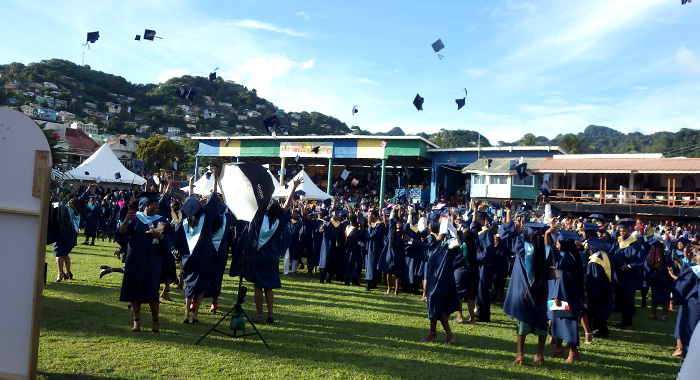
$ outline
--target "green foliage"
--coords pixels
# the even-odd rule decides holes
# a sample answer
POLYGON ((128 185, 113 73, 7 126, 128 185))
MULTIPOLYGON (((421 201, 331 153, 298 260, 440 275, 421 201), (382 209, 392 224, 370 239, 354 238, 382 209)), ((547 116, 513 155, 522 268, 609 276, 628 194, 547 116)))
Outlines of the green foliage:
POLYGON ((60 137, 55 131, 44 129, 45 125, 41 127, 43 133, 46 138, 50 148, 51 157, 53 162, 59 162, 66 159, 68 153, 66 149, 58 145, 61 141, 60 137))
POLYGON ((386 135, 391 136, 404 136, 406 135, 404 131, 399 127, 398 126, 393 128, 386 133, 386 135))
POLYGON ((527 133, 518 141, 517 145, 524 146, 533 146, 538 145, 537 142, 535 135, 531 133, 527 133))
POLYGON ((559 146, 565 151, 570 154, 581 154, 586 153, 586 138, 572 134, 568 134, 559 139, 559 146))
POLYGON ((144 161, 148 170, 157 170, 158 168, 171 167, 176 157, 179 160, 183 159, 184 155, 184 150, 182 146, 164 136, 158 136, 145 139, 137 146, 136 153, 137 158, 144 161), (154 164, 157 160, 159 167, 154 164))
POLYGON ((483 147, 491 146, 489 141, 485 136, 480 136, 478 132, 466 130, 448 130, 442 129, 438 132, 430 137, 431 141, 443 148, 475 147, 479 145, 483 147))

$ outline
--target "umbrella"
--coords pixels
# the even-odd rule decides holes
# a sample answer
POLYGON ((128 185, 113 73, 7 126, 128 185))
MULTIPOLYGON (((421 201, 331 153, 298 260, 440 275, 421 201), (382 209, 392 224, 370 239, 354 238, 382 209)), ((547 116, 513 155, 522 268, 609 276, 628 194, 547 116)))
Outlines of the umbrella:
POLYGON ((592 214, 587 217, 590 219, 595 219, 603 220, 607 219, 601 214, 592 214))
POLYGON ((229 163, 224 165, 219 182, 220 191, 227 206, 239 220, 250 221, 255 217, 258 211, 266 209, 270 201, 274 188, 271 178, 267 171, 261 164, 255 163, 229 163))

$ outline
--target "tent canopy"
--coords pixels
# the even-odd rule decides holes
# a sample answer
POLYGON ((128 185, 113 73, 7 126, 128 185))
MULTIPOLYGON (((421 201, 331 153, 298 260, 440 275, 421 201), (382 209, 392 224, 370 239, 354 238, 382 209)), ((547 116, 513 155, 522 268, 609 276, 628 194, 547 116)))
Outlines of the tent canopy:
MULTIPOLYGON (((331 198, 331 196, 317 187, 313 182, 306 172, 303 170, 293 177, 290 183, 299 178, 303 178, 303 182, 297 187, 297 191, 301 190, 307 193, 303 196, 310 200, 323 200, 331 198)), ((272 196, 272 198, 283 198, 288 196, 290 190, 284 186, 279 186, 275 191, 272 196)))
POLYGON ((141 186, 147 182, 144 178, 132 172, 122 165, 122 164, 110 148, 108 144, 103 144, 99 149, 80 165, 66 173, 75 179, 99 182, 126 184, 131 184, 141 186), (116 178, 116 173, 122 178, 116 178))

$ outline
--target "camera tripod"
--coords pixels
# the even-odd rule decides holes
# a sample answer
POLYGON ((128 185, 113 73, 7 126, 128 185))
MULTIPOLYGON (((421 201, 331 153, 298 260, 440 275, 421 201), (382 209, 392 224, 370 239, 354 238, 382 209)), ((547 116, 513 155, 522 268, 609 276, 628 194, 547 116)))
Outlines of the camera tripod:
POLYGON ((235 338, 239 338, 254 335, 258 335, 267 348, 271 349, 259 331, 249 317, 242 308, 242 304, 244 303, 248 287, 242 286, 242 276, 240 276, 238 289, 237 300, 236 304, 219 319, 195 344, 196 345, 200 343, 203 339, 213 331, 215 331, 223 335, 235 338), (236 312, 240 312, 245 318, 250 325, 254 329, 255 333, 245 333, 245 329, 239 335, 238 330, 233 330, 233 334, 225 331, 219 330, 217 328, 230 314, 236 312))

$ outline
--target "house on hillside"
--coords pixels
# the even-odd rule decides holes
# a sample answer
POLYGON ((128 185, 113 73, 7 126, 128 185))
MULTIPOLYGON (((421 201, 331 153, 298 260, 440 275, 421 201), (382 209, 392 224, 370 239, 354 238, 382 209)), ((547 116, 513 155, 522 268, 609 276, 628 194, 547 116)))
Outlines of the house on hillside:
POLYGON ((247 120, 248 116, 246 115, 237 115, 237 119, 240 120, 247 120))
POLYGON ((185 127, 192 129, 196 129, 197 125, 195 124, 189 123, 185 125, 187 126, 185 127))
POLYGON ((132 160, 135 156, 135 152, 137 148, 138 144, 132 137, 124 134, 117 137, 111 140, 106 142, 115 155, 120 161, 124 166, 131 170, 132 168, 132 160))
POLYGON ((36 116, 36 108, 38 107, 33 107, 30 105, 21 105, 20 108, 23 113, 28 116, 32 118, 35 118, 36 116))
POLYGON ((4 87, 7 90, 18 90, 22 87, 20 85, 15 83, 10 83, 12 84, 5 84, 4 87))
POLYGON ((58 112, 57 113, 57 120, 65 123, 68 122, 73 122, 75 119, 75 114, 65 111, 60 111, 58 112))
POLYGON ((184 121, 187 123, 193 123, 195 124, 199 122, 199 117, 190 115, 185 115, 184 117, 184 121))
POLYGON ((74 129, 78 129, 89 135, 92 134, 97 134, 98 132, 98 128, 96 124, 89 122, 91 123, 84 123, 81 121, 76 121, 70 124, 70 128, 74 129))
POLYGON ((206 100, 205 103, 206 105, 214 107, 212 106, 215 106, 215 102, 211 100, 206 100))
POLYGON ((152 110, 163 110, 164 108, 164 106, 162 105, 153 105, 155 106, 150 106, 149 109, 152 110))
POLYGON ((46 102, 47 106, 51 108, 54 108, 55 106, 55 101, 54 97, 50 96, 36 96, 35 99, 36 102, 41 103, 42 101, 46 102))
POLYGON ((172 134, 178 134, 180 133, 180 129, 179 128, 170 126, 170 127, 167 128, 167 133, 172 134))
POLYGON ((55 108, 67 108, 68 104, 68 102, 64 100, 59 99, 55 99, 55 108))
POLYGON ((37 108, 36 113, 36 117, 40 119, 54 121, 58 120, 57 119, 56 111, 51 109, 41 108, 37 108))
POLYGON ((256 104, 256 109, 266 109, 266 105, 264 104, 256 104))
POLYGON ((44 82, 43 85, 43 87, 45 87, 53 89, 58 89, 58 86, 55 84, 51 82, 44 82))
POLYGON ((261 113, 257 111, 251 110, 249 111, 247 111, 247 116, 253 118, 261 116, 261 113))

